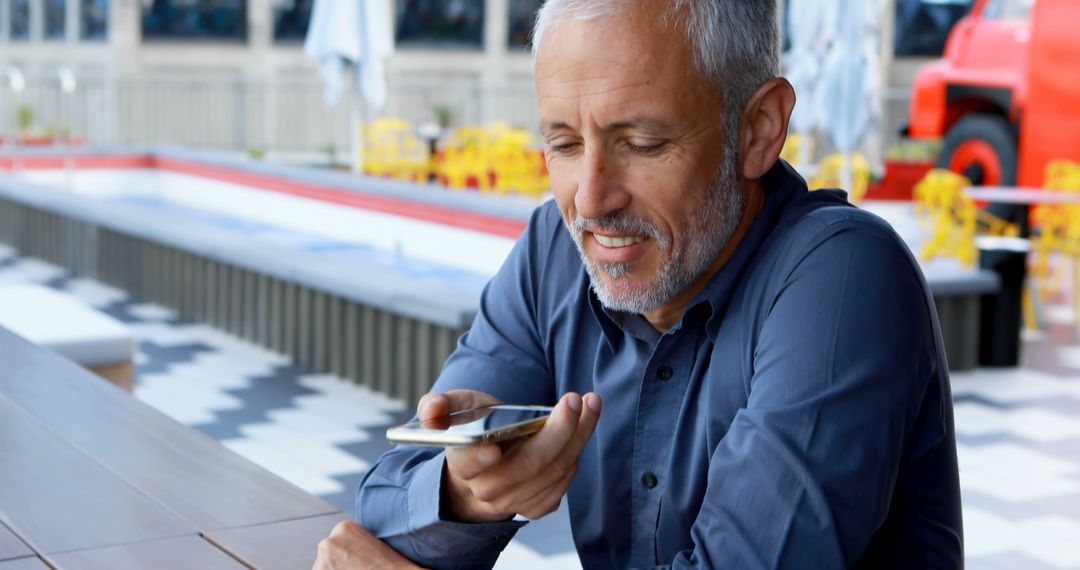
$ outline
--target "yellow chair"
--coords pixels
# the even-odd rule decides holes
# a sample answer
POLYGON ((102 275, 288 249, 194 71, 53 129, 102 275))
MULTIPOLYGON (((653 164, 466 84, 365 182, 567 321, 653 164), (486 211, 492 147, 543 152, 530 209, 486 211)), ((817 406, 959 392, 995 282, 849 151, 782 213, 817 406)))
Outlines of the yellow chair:
POLYGON ((413 180, 419 182, 426 182, 429 176, 430 160, 428 148, 416 135, 411 123, 402 119, 384 117, 364 127, 363 134, 364 153, 363 158, 363 171, 368 174, 402 180, 413 180))
MULTIPOLYGON (((921 261, 926 262, 938 257, 954 257, 964 266, 973 267, 978 258, 978 251, 975 241, 976 234, 1010 237, 1018 237, 1019 227, 977 208, 973 201, 964 194, 964 190, 971 185, 970 181, 961 175, 942 169, 933 169, 913 189, 916 214, 931 236, 924 245, 921 261)), ((1029 328, 1035 328, 1034 307, 1031 291, 1025 287, 1022 300, 1026 323, 1029 328)))
POLYGON ((475 179, 480 190, 485 191, 490 190, 492 186, 490 178, 491 150, 492 143, 489 130, 482 127, 470 126, 456 129, 446 143, 441 161, 437 168, 437 175, 451 189, 465 189, 470 179, 475 179))
POLYGON ((930 171, 915 187, 913 191, 916 201, 916 211, 931 230, 931 236, 924 245, 921 259, 925 262, 941 256, 957 258, 964 266, 974 266, 978 253, 975 243, 977 224, 976 209, 972 200, 963 194, 963 189, 971 185, 967 178, 947 170, 937 169, 930 171))
MULTIPOLYGON (((840 188, 844 187, 843 174, 845 155, 841 154, 833 154, 820 161, 814 174, 807 183, 811 190, 816 190, 824 188, 840 188)), ((869 187, 871 176, 871 169, 868 161, 863 155, 857 153, 850 155, 852 178, 852 188, 846 188, 849 194, 849 202, 858 203, 865 195, 869 187)))
POLYGON ((543 155, 538 149, 539 145, 529 133, 523 129, 505 128, 498 126, 491 132, 493 140, 492 153, 492 169, 495 175, 495 191, 500 194, 515 192, 539 198, 550 188, 550 180, 546 173, 543 155))
MULTIPOLYGON (((1040 281, 1040 296, 1045 301, 1049 296, 1062 292, 1066 261, 1071 262, 1074 306, 1080 311, 1080 243, 1080 205, 1065 204, 1061 205, 1038 205, 1033 212, 1033 217, 1041 231, 1033 243, 1036 254, 1032 272, 1040 281), (1051 265, 1051 260, 1055 255, 1059 262, 1056 272, 1051 265)), ((1047 192, 1070 193, 1080 193, 1080 164, 1066 160, 1054 160, 1047 164, 1044 187, 1047 192)))
POLYGON ((1018 237, 1020 232, 1019 227, 976 207, 973 201, 963 191, 972 184, 963 176, 944 169, 930 170, 915 186, 913 192, 916 213, 922 224, 932 235, 924 247, 922 260, 927 261, 939 256, 955 257, 968 266, 973 265, 978 256, 974 241, 976 234, 1006 237, 1018 237))
POLYGON ((514 192, 537 197, 541 196, 548 190, 550 183, 546 172, 543 155, 536 140, 525 130, 512 127, 504 123, 496 123, 485 127, 471 126, 457 129, 447 141, 436 172, 445 185, 452 189, 465 189, 471 180, 475 180, 480 191, 503 195, 514 192))

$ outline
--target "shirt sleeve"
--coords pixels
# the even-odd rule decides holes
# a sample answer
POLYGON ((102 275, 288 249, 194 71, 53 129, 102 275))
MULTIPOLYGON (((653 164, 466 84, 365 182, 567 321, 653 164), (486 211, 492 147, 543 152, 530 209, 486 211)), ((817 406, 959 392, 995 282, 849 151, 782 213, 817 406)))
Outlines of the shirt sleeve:
MULTIPOLYGON (((536 317, 539 268, 546 256, 550 233, 559 228, 553 224, 551 208, 540 207, 534 214, 526 232, 516 244, 504 265, 483 291, 479 311, 469 331, 459 340, 458 347, 448 360, 433 388, 433 393, 466 388, 488 393, 506 403, 548 405, 555 401, 553 380, 547 366, 536 317)), ((432 568, 490 568, 523 522, 511 521, 492 524, 465 524, 445 520, 439 515, 444 456, 438 449, 401 446, 387 453, 374 465, 360 485, 357 497, 358 522, 398 551, 418 564, 432 568)))
MULTIPOLYGON (((747 405, 739 411, 710 459, 706 498, 691 530, 694 549, 678 553, 671 568, 840 568, 856 566, 876 531, 886 520, 905 449, 915 455, 951 451, 955 463, 955 448, 942 440, 952 437, 947 382, 934 330, 936 322, 920 271, 903 244, 889 232, 867 223, 825 228, 787 277, 763 319, 753 359, 753 371, 747 405)), ((945 532, 938 562, 933 551, 914 567, 956 567, 960 539, 945 532)))

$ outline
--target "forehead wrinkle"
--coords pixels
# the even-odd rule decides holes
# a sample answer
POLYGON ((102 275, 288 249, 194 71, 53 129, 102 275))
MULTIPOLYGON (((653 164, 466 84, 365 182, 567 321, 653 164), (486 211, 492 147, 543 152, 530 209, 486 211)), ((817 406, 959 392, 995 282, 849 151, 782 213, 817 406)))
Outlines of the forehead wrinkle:
POLYGON ((656 95, 649 93, 632 93, 635 90, 648 88, 652 83, 650 79, 642 79, 627 83, 610 75, 599 75, 593 77, 560 81, 554 78, 554 84, 542 79, 536 85, 545 87, 538 90, 539 100, 566 100, 570 101, 588 98, 601 98, 612 97, 625 99, 607 103, 608 105, 615 104, 625 104, 648 99, 656 95), (629 96, 625 95, 630 92, 629 96))
POLYGON ((613 68, 626 66, 618 64, 612 60, 604 60, 606 65, 597 65, 593 62, 584 63, 580 62, 567 63, 548 73, 539 73, 539 68, 536 78, 537 85, 553 82, 559 87, 580 86, 597 86, 599 88, 579 87, 575 90, 581 94, 596 94, 608 91, 615 91, 651 85, 651 80, 645 78, 627 83, 621 83, 613 88, 607 86, 614 82, 613 68), (582 67, 588 67, 587 73, 582 73, 582 67), (563 79, 564 75, 572 75, 563 79))

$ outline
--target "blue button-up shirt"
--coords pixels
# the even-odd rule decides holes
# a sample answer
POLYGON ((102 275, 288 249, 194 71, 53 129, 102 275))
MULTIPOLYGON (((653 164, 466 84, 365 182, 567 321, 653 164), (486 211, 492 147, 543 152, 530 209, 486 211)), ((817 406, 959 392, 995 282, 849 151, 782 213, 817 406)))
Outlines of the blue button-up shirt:
MULTIPOLYGON (((578 252, 553 202, 540 207, 507 261, 483 292, 479 314, 445 367, 433 390, 470 389, 486 392, 508 403, 553 405, 564 392, 598 392, 605 404, 594 435, 584 450, 567 498, 574 540, 584 568, 667 567, 687 568, 846 567, 959 568, 962 564, 961 514, 950 389, 935 309, 920 270, 906 246, 884 221, 846 204, 841 192, 813 191, 782 162, 765 177, 766 204, 728 263, 715 275, 672 330, 660 335, 641 316, 605 311, 592 293, 578 252)), ((398 448, 385 455, 369 472, 358 494, 358 520, 403 554, 424 565, 449 568, 491 566, 521 523, 463 524, 441 519, 439 501, 444 458, 438 449, 398 448)))

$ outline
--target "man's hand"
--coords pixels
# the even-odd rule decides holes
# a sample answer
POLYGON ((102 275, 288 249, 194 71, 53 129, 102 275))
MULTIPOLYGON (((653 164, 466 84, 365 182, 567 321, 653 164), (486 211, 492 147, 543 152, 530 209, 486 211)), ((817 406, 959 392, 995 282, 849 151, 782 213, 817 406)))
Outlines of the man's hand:
POLYGON ((351 521, 343 521, 334 527, 330 536, 319 543, 313 570, 415 569, 420 568, 367 531, 363 526, 351 521))
MULTIPOLYGON (((443 507, 445 515, 457 521, 477 523, 503 521, 517 514, 536 520, 556 510, 576 473, 579 455, 595 429, 601 409, 601 400, 596 393, 586 394, 584 398, 575 393, 567 393, 559 402, 541 430, 532 436, 508 442, 468 448, 447 448, 446 453, 446 467, 443 477, 443 507)), ((446 393, 425 395, 418 404, 419 420, 429 420, 463 410, 502 403, 491 396, 475 391, 451 391, 446 393)))

